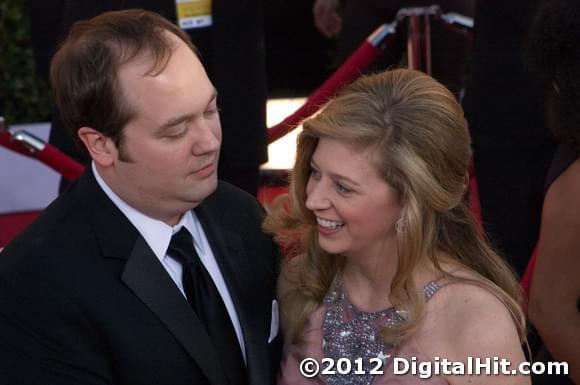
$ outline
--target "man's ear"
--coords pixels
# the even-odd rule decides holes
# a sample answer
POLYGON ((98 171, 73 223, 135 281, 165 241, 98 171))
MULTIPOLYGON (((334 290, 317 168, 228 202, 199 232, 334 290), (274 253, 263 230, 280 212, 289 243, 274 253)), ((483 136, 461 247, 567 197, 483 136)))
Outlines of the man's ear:
POLYGON ((112 165, 117 158, 117 149, 112 139, 94 129, 89 127, 82 127, 77 131, 77 135, 84 144, 88 151, 93 161, 97 164, 103 167, 108 167, 112 165))

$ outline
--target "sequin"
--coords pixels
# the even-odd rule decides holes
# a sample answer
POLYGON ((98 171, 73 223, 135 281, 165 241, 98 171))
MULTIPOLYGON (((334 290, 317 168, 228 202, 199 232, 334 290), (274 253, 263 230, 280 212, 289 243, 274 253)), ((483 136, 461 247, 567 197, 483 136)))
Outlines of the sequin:
MULTIPOLYGON (((348 374, 325 375, 326 382, 330 385, 370 385, 375 377, 369 373, 374 365, 370 362, 371 357, 381 359, 386 367, 394 352, 395 346, 385 343, 380 333, 382 327, 395 327, 405 322, 405 312, 392 307, 378 312, 362 312, 354 306, 342 290, 342 283, 339 275, 337 275, 329 291, 323 300, 328 306, 322 327, 324 332, 322 346, 325 357, 333 358, 336 362, 341 358, 347 358, 354 360, 362 357, 362 368, 365 374, 355 374, 354 369, 348 374)), ((431 281, 422 289, 426 300, 430 299, 440 287, 438 281, 431 281)))

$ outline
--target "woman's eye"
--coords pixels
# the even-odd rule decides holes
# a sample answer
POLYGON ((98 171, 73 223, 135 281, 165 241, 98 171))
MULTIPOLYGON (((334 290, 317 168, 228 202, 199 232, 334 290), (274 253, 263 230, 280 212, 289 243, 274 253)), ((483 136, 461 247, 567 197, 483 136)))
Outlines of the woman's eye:
POLYGON ((317 180, 320 179, 320 172, 317 170, 313 168, 311 168, 310 175, 313 179, 317 180))
POLYGON ((341 183, 339 182, 335 182, 336 188, 339 192, 344 194, 351 193, 353 190, 347 187, 341 183))

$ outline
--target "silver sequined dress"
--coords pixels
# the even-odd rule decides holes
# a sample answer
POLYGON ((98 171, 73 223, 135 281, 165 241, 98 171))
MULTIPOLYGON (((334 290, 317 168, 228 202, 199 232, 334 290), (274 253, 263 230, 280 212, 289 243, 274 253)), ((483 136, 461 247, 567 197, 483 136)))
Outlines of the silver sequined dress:
MULTIPOLYGON (((312 314, 305 329, 303 343, 299 345, 286 345, 278 385, 326 384, 331 385, 364 385, 403 384, 417 383, 417 377, 394 376, 387 370, 393 357, 403 354, 409 356, 420 355, 415 350, 414 341, 404 342, 403 346, 395 347, 384 342, 379 331, 384 327, 391 327, 404 322, 404 313, 393 307, 377 312, 365 312, 356 308, 342 289, 341 279, 337 276, 319 308, 312 314), (335 363, 342 358, 349 358, 353 369, 347 374, 339 374, 319 375, 313 378, 305 378, 298 370, 300 362, 309 356, 321 362, 323 358, 333 358, 335 363), (377 360, 381 360, 384 375, 371 375, 371 369, 376 366, 377 360), (359 358, 361 367, 353 361, 359 358), (360 374, 355 374, 355 369, 362 369, 360 374)), ((441 286, 437 281, 432 281, 423 287, 424 299, 429 300, 441 286)), ((447 384, 441 377, 433 377, 428 381, 419 383, 440 384, 447 384)))
MULTIPOLYGON (((364 312, 356 308, 342 289, 342 283, 339 275, 337 275, 329 292, 323 302, 328 305, 322 328, 324 332, 322 343, 324 356, 332 358, 336 361, 342 357, 351 357, 362 358, 361 362, 364 374, 357 374, 351 370, 349 374, 337 375, 327 375, 325 379, 329 385, 368 385, 372 383, 374 376, 370 374, 374 366, 372 358, 382 359, 383 367, 387 367, 395 347, 384 342, 379 331, 384 327, 393 327, 405 322, 404 313, 393 307, 377 312, 364 312)), ((432 281, 422 289, 427 300, 439 289, 438 281, 432 281)))

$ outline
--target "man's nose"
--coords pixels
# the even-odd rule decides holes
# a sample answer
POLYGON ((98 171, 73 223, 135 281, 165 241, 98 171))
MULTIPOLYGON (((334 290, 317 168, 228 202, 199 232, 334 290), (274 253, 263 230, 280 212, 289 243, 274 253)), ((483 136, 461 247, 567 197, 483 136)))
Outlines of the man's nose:
POLYGON ((212 126, 204 122, 201 128, 195 141, 193 145, 192 151, 194 155, 200 155, 215 152, 219 150, 221 143, 220 136, 221 138, 221 129, 212 126))

